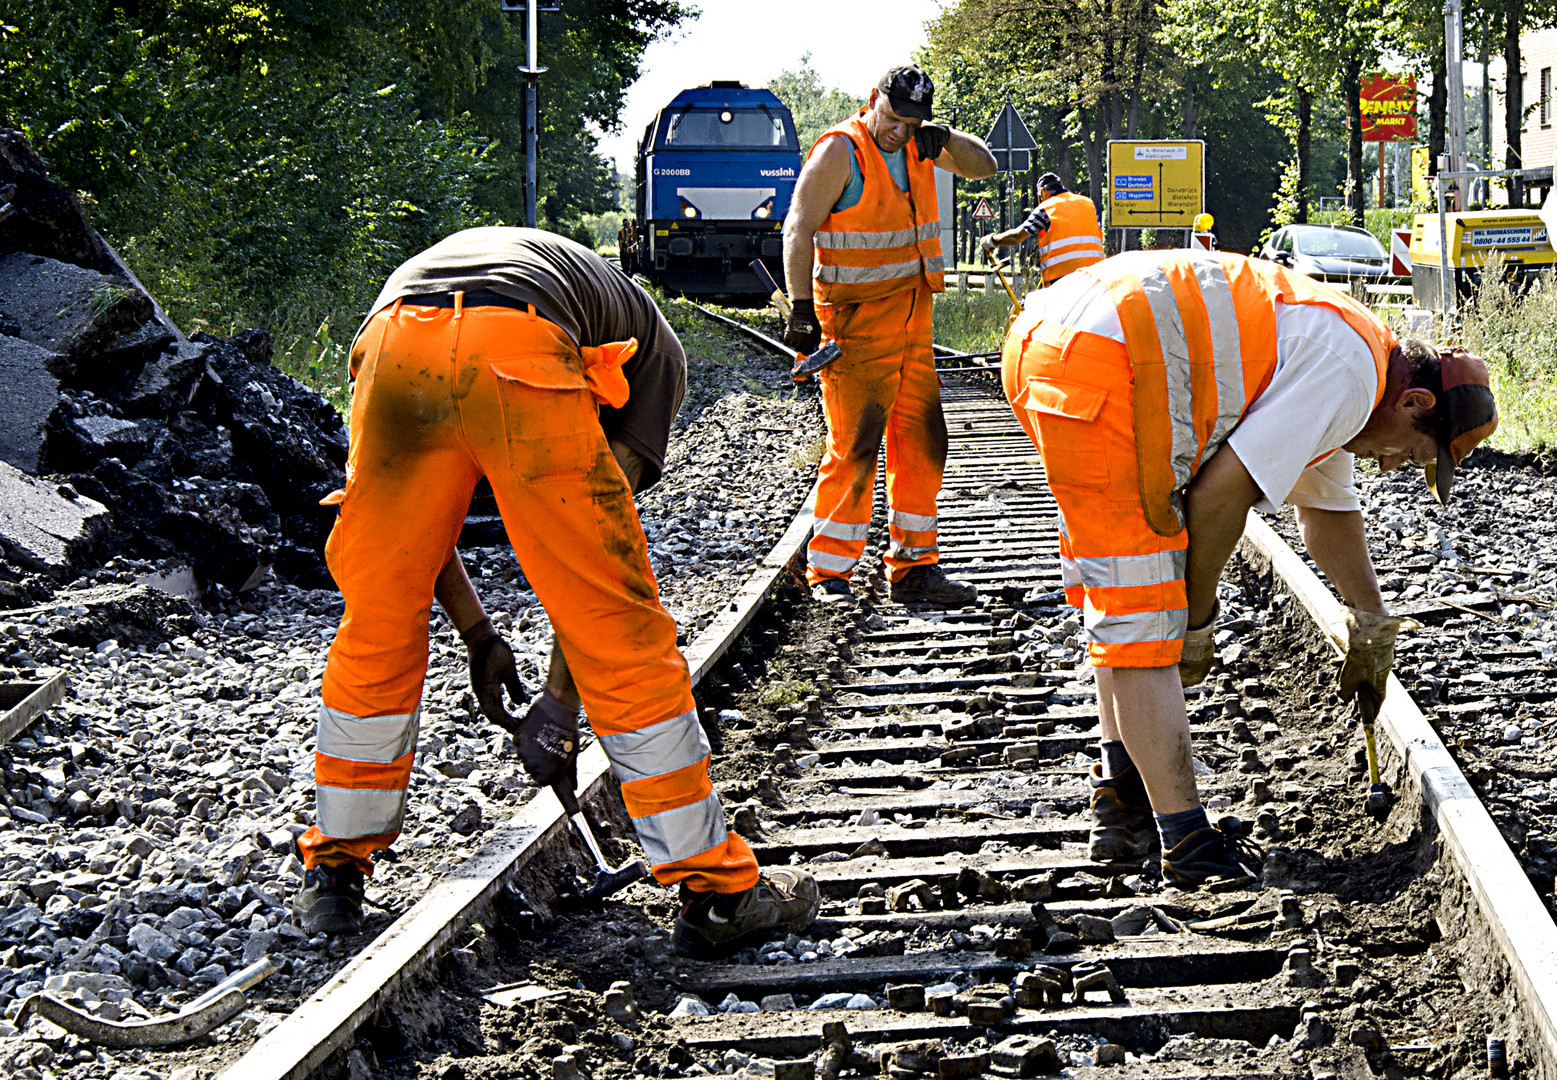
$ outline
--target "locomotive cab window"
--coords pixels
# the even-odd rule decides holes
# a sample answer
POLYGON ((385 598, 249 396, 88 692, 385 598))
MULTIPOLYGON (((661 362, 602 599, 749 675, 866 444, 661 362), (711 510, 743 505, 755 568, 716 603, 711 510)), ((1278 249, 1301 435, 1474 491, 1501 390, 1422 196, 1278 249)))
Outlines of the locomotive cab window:
POLYGON ((682 147, 703 146, 783 147, 793 146, 793 137, 789 135, 784 117, 775 115, 764 108, 687 109, 673 115, 668 122, 664 141, 666 145, 682 147))

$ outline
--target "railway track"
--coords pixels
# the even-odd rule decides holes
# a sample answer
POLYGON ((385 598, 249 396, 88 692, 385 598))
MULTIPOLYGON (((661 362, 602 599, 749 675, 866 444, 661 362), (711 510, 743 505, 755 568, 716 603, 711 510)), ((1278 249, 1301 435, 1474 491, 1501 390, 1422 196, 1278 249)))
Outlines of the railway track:
MULTIPOLYGON (((687 650, 702 705, 717 729, 714 779, 763 864, 804 863, 823 886, 823 911, 807 933, 714 964, 683 961, 666 954, 667 890, 638 885, 601 907, 578 912, 556 888, 563 865, 588 863, 547 792, 221 1076, 248 1079, 310 1076, 680 1076, 712 1071, 789 1080, 819 1076, 1099 1075, 1229 1077, 1483 1074, 1492 1038, 1531 1076, 1557 1072, 1557 937, 1550 918, 1454 763, 1398 684, 1380 720, 1395 805, 1384 822, 1364 814, 1359 732, 1332 696, 1323 624, 1336 620, 1336 603, 1273 532, 1254 520, 1223 588, 1230 632, 1217 673, 1189 702, 1208 805, 1252 819, 1270 855, 1263 889, 1214 894, 1161 890, 1151 866, 1095 865, 1086 858, 1088 767, 1096 742, 1093 682, 1078 650, 1075 614, 1063 605, 1054 550, 1055 511, 1034 452, 987 374, 960 373, 944 379, 951 452, 941 504, 943 563, 982 590, 977 606, 955 611, 912 610, 887 602, 879 577, 856 614, 796 603, 789 569, 809 527, 803 511, 740 593, 687 650)), ((588 750, 579 770, 595 816, 629 837, 599 748, 588 750)))

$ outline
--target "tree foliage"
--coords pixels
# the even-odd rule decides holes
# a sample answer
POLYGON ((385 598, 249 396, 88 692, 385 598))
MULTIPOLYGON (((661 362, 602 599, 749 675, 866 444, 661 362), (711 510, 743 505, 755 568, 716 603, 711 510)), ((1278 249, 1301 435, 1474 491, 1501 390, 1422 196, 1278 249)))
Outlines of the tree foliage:
MULTIPOLYGON (((81 190, 98 225, 188 330, 257 323, 309 334, 333 320, 343 338, 392 266, 445 234, 475 223, 524 220, 519 67, 525 56, 523 21, 500 14, 496 0, 333 0, 80 0, 71 4, 14 4, 0 22, 0 123, 23 129, 58 179, 81 190)), ((615 203, 613 170, 595 151, 597 132, 612 127, 649 41, 688 14, 676 0, 571 0, 563 12, 542 14, 539 223, 567 232, 615 203)))
POLYGON ((823 87, 820 76, 811 65, 811 53, 807 52, 800 57, 797 68, 783 70, 770 82, 769 87, 791 111, 802 152, 807 152, 821 134, 828 128, 849 116, 866 102, 866 97, 856 97, 840 89, 823 87))

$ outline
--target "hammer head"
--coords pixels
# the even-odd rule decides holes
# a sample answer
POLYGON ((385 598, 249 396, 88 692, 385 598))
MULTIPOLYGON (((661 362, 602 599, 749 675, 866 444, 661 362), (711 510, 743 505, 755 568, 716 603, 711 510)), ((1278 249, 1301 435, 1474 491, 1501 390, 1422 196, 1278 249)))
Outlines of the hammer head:
POLYGON ((1365 810, 1371 817, 1382 818, 1387 815, 1393 802, 1393 796, 1386 784, 1381 783, 1371 785, 1365 804, 1365 810))
POLYGON ((593 901, 602 899, 637 881, 649 876, 649 868, 644 859, 636 858, 613 870, 598 869, 592 884, 581 892, 580 901, 593 901))

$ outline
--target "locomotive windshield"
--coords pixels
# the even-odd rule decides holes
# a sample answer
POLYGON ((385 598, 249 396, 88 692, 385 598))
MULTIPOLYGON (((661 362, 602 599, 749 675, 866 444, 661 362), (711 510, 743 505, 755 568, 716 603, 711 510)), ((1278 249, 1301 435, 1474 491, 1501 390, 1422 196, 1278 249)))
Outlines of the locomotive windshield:
POLYGON ((666 129, 664 145, 683 147, 729 146, 734 147, 792 147, 794 143, 788 132, 784 117, 764 107, 752 108, 689 108, 672 115, 666 129))

